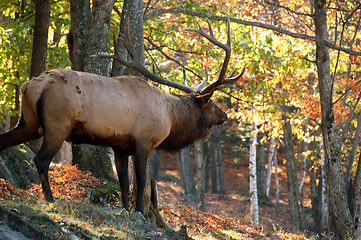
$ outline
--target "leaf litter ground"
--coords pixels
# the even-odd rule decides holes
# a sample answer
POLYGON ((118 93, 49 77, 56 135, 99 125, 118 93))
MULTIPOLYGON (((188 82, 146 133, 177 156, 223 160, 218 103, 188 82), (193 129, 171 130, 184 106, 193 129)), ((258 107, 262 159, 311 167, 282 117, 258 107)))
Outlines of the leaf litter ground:
MULTIPOLYGON (((243 213, 237 208, 243 208, 248 209, 246 200, 239 195, 233 193, 225 195, 220 198, 215 194, 207 194, 206 202, 208 212, 203 212, 195 209, 195 207, 187 203, 182 200, 182 190, 180 186, 173 182, 159 182, 158 185, 160 207, 160 211, 163 217, 172 227, 176 231, 180 230, 181 226, 186 225, 188 229, 188 235, 195 239, 308 239, 301 235, 291 234, 279 229, 275 231, 269 228, 261 227, 239 217, 232 217, 231 212, 236 216, 243 213)), ((33 202, 39 202, 38 199, 41 199, 40 203, 46 207, 49 218, 55 221, 59 221, 75 228, 82 228, 78 231, 84 231, 84 234, 93 235, 102 234, 109 237, 103 239, 110 239, 118 237, 122 229, 115 229, 107 225, 108 218, 115 218, 119 215, 115 214, 111 216, 101 214, 92 210, 92 206, 88 204, 82 204, 89 189, 105 184, 94 177, 89 171, 80 171, 77 166, 60 165, 51 165, 49 172, 49 176, 54 197, 61 200, 61 210, 54 211, 54 204, 48 204, 43 201, 42 187, 38 184, 33 184, 26 190, 17 189, 4 179, 0 179, 0 198, 12 201, 15 200, 27 199, 33 202), (78 203, 77 207, 72 207, 71 201, 78 203)), ((147 236, 147 239, 158 239, 159 234, 155 233, 153 237, 149 238, 150 234, 144 235, 143 231, 142 236, 147 236)), ((123 222, 124 232, 131 222, 123 222)), ((164 170, 164 172, 175 175, 174 171, 170 170, 164 170)), ((116 211, 125 214, 115 206, 116 211)), ((152 232, 152 229, 145 229, 144 231, 152 232)), ((114 206, 109 205, 104 208, 111 208, 114 206)))

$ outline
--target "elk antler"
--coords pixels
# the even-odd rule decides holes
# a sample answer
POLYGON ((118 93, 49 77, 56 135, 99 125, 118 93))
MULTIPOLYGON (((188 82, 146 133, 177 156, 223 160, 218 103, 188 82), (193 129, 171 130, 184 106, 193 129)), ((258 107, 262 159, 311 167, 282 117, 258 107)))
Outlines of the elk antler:
MULTIPOLYGON (((199 91, 205 87, 207 83, 209 78, 208 71, 207 67, 205 67, 205 80, 201 83, 193 88, 195 93, 196 92, 199 91)), ((186 75, 185 68, 183 68, 183 72, 184 84, 185 86, 189 87, 188 82, 186 75)))
POLYGON ((209 28, 210 35, 206 33, 198 22, 197 23, 199 27, 198 29, 188 28, 184 30, 188 31, 195 32, 199 34, 207 39, 212 43, 217 46, 225 50, 226 54, 221 70, 220 74, 217 80, 209 85, 209 86, 200 92, 201 95, 212 93, 216 90, 226 87, 236 82, 241 78, 245 71, 245 66, 239 75, 233 77, 236 71, 236 69, 227 77, 225 77, 230 58, 231 52, 231 42, 230 19, 228 14, 227 23, 227 42, 228 43, 224 44, 220 42, 214 37, 212 27, 208 18, 206 18, 209 28))
POLYGON ((126 30, 126 34, 119 33, 119 36, 131 58, 131 62, 126 60, 119 55, 119 50, 117 46, 116 41, 114 29, 113 28, 114 55, 102 54, 91 55, 91 57, 100 58, 109 58, 113 59, 117 61, 121 64, 125 66, 133 69, 140 73, 151 80, 158 83, 162 84, 182 90, 188 93, 196 92, 205 86, 208 80, 208 74, 206 71, 206 78, 202 83, 197 86, 193 88, 186 85, 179 84, 175 82, 169 81, 156 75, 148 70, 145 66, 141 64, 134 48, 129 38, 129 24, 126 30))

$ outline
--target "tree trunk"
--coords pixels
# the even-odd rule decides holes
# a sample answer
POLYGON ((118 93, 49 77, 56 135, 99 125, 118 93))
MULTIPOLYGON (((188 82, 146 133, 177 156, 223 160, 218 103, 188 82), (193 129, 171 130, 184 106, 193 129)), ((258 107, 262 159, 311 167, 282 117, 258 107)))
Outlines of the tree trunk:
POLYGON ((160 151, 158 150, 154 150, 148 155, 150 155, 149 160, 150 158, 151 167, 149 175, 151 179, 153 179, 157 180, 158 178, 159 167, 160 157, 160 151))
MULTIPOLYGON (((130 39, 135 49, 140 62, 144 65, 145 61, 144 40, 143 14, 143 0, 124 0, 122 13, 120 25, 119 33, 125 33, 128 26, 130 31, 130 39)), ((125 67, 114 60, 113 63, 111 75, 113 76, 126 75, 132 75, 144 77, 142 75, 134 70, 125 67)), ((127 59, 128 53, 122 45, 121 41, 118 36, 117 42, 120 55, 127 59)))
POLYGON ((35 0, 35 22, 33 40, 31 60, 30 71, 30 79, 34 77, 38 76, 46 70, 47 50, 48 30, 50 22, 50 0, 35 0))
POLYGON ((113 152, 110 148, 106 148, 90 145, 81 144, 83 145, 73 145, 73 159, 72 164, 74 165, 78 164, 80 169, 84 171, 90 170, 94 176, 104 181, 112 182, 116 181, 114 174, 113 167, 111 161, 114 157, 113 152))
POLYGON ((210 157, 209 142, 209 138, 205 138, 207 139, 204 139, 203 151, 205 160, 205 192, 207 192, 209 191, 209 187, 210 171, 210 157))
POLYGON ((183 167, 181 157, 181 152, 179 151, 180 152, 176 152, 175 155, 176 159, 177 167, 179 174, 182 188, 185 190, 185 183, 184 178, 183 167))
POLYGON ((88 34, 90 26, 91 15, 90 2, 89 0, 72 0, 70 2, 71 28, 67 39, 68 41, 69 53, 69 57, 71 61, 71 66, 72 70, 80 71, 84 71, 84 66, 87 38, 88 40, 88 34))
POLYGON ((276 146, 275 139, 272 137, 271 136, 269 147, 268 156, 268 160, 267 164, 268 168, 267 167, 266 185, 266 195, 268 199, 269 197, 270 185, 271 181, 272 171, 274 158, 275 156, 276 146))
POLYGON ((100 52, 109 52, 110 29, 111 25, 111 13, 115 0, 93 0, 90 27, 88 35, 88 40, 86 44, 85 52, 84 65, 84 71, 87 72, 98 74, 98 75, 109 76, 110 59, 103 59, 91 58, 90 55, 99 53, 100 52))
POLYGON ((324 147, 323 142, 321 139, 320 146, 321 174, 321 221, 321 228, 325 226, 329 227, 329 217, 328 204, 327 183, 327 177, 325 171, 325 162, 324 147))
POLYGON ((284 141, 284 145, 286 157, 287 165, 287 176, 288 194, 289 208, 291 217, 292 225, 292 231, 296 232, 300 230, 301 222, 300 218, 300 214, 298 200, 297 173, 295 165, 295 155, 293 141, 293 137, 291 125, 287 116, 286 117, 287 112, 285 111, 283 115, 283 121, 284 141))
POLYGON ((321 233, 321 223, 320 204, 321 200, 319 196, 319 188, 317 185, 317 181, 316 174, 314 166, 314 162, 311 162, 309 165, 310 172, 309 170, 310 179, 311 195, 310 194, 312 209, 312 216, 314 224, 314 231, 315 233, 320 235, 321 233))
POLYGON ((211 134, 209 142, 210 161, 211 175, 211 188, 212 186, 211 192, 213 193, 217 193, 217 182, 216 165, 216 152, 214 144, 211 139, 213 134, 212 135, 212 131, 211 134))
MULTIPOLYGON (((321 114, 322 120, 321 127, 323 134, 326 162, 327 182, 331 212, 331 216, 333 223, 336 228, 338 236, 342 239, 355 239, 355 229, 351 214, 347 204, 346 184, 342 167, 340 149, 337 142, 337 136, 335 130, 335 124, 333 104, 333 79, 330 73, 330 59, 328 49, 329 48, 321 44, 316 44, 316 61, 319 83, 319 88, 321 107, 321 114)), ((314 1, 315 14, 314 18, 316 39, 320 41, 324 40, 328 40, 327 23, 327 7, 328 5, 326 0, 314 1)))
MULTIPOLYGON (((35 21, 33 38, 32 49, 31 61, 30 68, 30 79, 38 76, 46 70, 47 50, 48 30, 50 22, 50 0, 35 0, 35 21)), ((37 152, 40 147, 40 140, 35 140, 30 142, 29 143, 29 147, 33 152, 37 152)), ((18 89, 21 87, 17 85, 17 94, 19 93, 18 89)), ((19 99, 19 96, 16 96, 16 99, 19 99)))
MULTIPOLYGON (((254 224, 259 224, 258 202, 257 183, 257 162, 256 158, 257 148, 257 135, 254 133, 252 133, 251 138, 250 152, 249 161, 250 188, 251 204, 251 216, 252 222, 256 223, 254 224)), ((257 130, 257 126, 254 122, 253 125, 252 130, 255 131, 257 130)))
MULTIPOLYGON (((357 224, 357 234, 356 239, 361 239, 361 221, 359 220, 357 224)), ((361 216, 361 204, 359 207, 359 216, 361 216)))
POLYGON ((205 171, 206 159, 204 158, 203 149, 203 140, 198 140, 200 141, 195 142, 195 158, 197 170, 197 192, 196 190, 197 196, 197 208, 202 211, 205 211, 205 171))
MULTIPOLYGON (((359 156, 357 168, 355 177, 353 182, 351 199, 350 200, 350 209, 353 220, 356 221, 357 215, 357 210, 359 197, 361 184, 361 153, 359 156)), ((361 221, 361 219, 359 216, 358 221, 361 221)))
MULTIPOLYGON (((102 60, 90 58, 90 54, 95 54, 99 52, 108 52, 109 48, 111 13, 114 2, 114 0, 109 0, 105 1, 101 0, 97 0, 93 2, 88 34, 79 32, 87 29, 83 24, 87 23, 88 14, 83 12, 85 10, 90 10, 88 2, 80 1, 71 1, 72 6, 71 8, 74 19, 72 23, 72 27, 80 26, 82 29, 72 29, 73 39, 73 45, 77 45, 79 49, 73 49, 71 52, 74 59, 83 60, 75 57, 79 51, 85 51, 84 59, 84 71, 93 73, 105 76, 109 75, 109 60, 102 60), (87 40, 80 39, 80 37, 87 37, 87 40), (85 15, 85 20, 80 18, 85 15)), ((73 164, 78 164, 80 169, 92 171, 95 177, 108 181, 115 181, 111 160, 112 156, 110 148, 106 148, 89 145, 73 145, 73 164)), ((82 68, 82 62, 74 62, 72 66, 82 68)))
POLYGON ((352 170, 352 169, 354 161, 357 151, 358 146, 360 141, 361 125, 361 112, 359 112, 357 116, 357 126, 355 132, 354 138, 352 142, 352 147, 348 157, 348 162, 345 177, 345 181, 347 185, 351 180, 352 170))
POLYGON ((275 173, 275 184, 276 190, 275 194, 276 198, 276 204, 279 205, 279 183, 278 166, 278 160, 277 153, 277 149, 276 147, 274 159, 275 173))
POLYGON ((181 171, 183 178, 183 185, 185 193, 185 200, 188 202, 195 202, 196 198, 196 194, 195 183, 193 177, 193 173, 191 163, 190 151, 189 147, 187 147, 183 149, 177 154, 178 161, 180 162, 181 171))
MULTIPOLYGON (((307 157, 306 153, 308 150, 308 142, 307 144, 304 140, 302 143, 303 147, 302 148, 302 153, 300 154, 301 158, 300 176, 299 182, 298 185, 298 191, 301 197, 302 190, 304 183, 306 175, 306 163, 307 157)), ((306 131, 307 127, 307 123, 305 127, 304 126, 304 131, 306 131)), ((300 200, 301 202, 301 199, 300 200)))
POLYGON ((266 188, 266 167, 265 169, 266 161, 266 157, 265 144, 261 142, 261 140, 265 134, 260 132, 257 136, 257 146, 256 151, 257 149, 256 157, 257 165, 257 188, 258 198, 259 200, 268 201, 267 193, 266 188))
POLYGON ((223 162, 222 155, 219 132, 219 127, 216 126, 212 128, 211 133, 209 138, 209 142, 210 160, 211 164, 212 186, 212 192, 215 193, 221 194, 225 194, 224 182, 223 177, 223 162))

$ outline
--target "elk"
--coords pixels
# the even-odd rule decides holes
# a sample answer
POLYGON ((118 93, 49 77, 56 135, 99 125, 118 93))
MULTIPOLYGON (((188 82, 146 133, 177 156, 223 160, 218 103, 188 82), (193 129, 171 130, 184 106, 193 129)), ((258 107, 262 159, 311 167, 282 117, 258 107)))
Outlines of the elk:
POLYGON ((235 71, 229 77, 225 76, 231 53, 230 24, 228 19, 227 44, 220 43, 214 36, 210 23, 207 18, 210 34, 206 33, 199 24, 199 29, 185 29, 199 34, 226 51, 225 58, 218 79, 206 87, 208 75, 206 70, 206 80, 194 88, 164 79, 147 70, 139 61, 127 34, 120 34, 121 39, 132 60, 125 60, 120 56, 116 47, 113 55, 98 54, 92 57, 105 58, 112 58, 124 65, 133 69, 155 82, 177 88, 187 93, 186 95, 172 95, 164 92, 140 77, 132 76, 123 76, 110 78, 89 73, 61 69, 48 71, 24 84, 21 89, 21 116, 16 127, 4 134, 0 135, 0 152, 5 149, 44 136, 43 142, 34 159, 42 187, 45 200, 54 201, 48 178, 48 171, 50 163, 55 155, 61 147, 64 141, 69 141, 77 144, 84 143, 110 147, 114 150, 116 168, 122 194, 121 197, 124 208, 129 210, 128 197, 129 190, 128 157, 133 154, 137 185, 136 211, 143 212, 143 198, 146 176, 146 164, 148 153, 154 149, 159 149, 172 152, 178 151, 197 140, 207 136, 214 125, 222 125, 227 119, 227 115, 210 99, 214 91, 236 83, 244 73, 245 67, 238 76, 233 76, 235 71))

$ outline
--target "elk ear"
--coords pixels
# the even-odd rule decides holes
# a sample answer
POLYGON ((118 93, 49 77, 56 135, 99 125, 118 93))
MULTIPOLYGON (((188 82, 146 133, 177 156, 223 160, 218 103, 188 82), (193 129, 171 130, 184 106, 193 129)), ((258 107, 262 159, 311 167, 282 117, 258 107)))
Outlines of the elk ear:
POLYGON ((213 92, 209 92, 211 93, 207 93, 203 95, 197 95, 195 101, 197 103, 203 106, 206 105, 213 94, 213 92))

